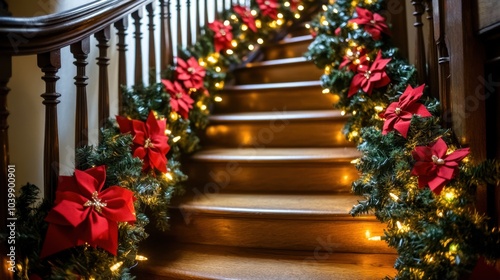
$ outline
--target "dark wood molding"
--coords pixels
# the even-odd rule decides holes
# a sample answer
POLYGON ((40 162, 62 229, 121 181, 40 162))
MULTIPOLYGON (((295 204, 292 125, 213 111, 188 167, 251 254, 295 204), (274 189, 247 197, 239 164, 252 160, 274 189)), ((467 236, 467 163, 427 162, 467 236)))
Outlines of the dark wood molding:
POLYGON ((98 1, 60 13, 42 16, 28 18, 20 17, 0 17, 0 52, 18 55, 36 54, 45 52, 49 52, 72 44, 92 35, 123 17, 123 15, 129 14, 143 6, 155 0, 108 0, 106 1, 98 1))

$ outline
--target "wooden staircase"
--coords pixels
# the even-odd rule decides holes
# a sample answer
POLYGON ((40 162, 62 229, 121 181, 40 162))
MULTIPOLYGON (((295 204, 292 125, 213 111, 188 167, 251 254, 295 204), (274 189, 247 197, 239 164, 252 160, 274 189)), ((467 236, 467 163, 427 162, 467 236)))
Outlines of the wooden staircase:
POLYGON ((221 95, 223 101, 218 103, 210 125, 203 136, 204 149, 193 156, 185 166, 190 179, 186 196, 172 210, 172 228, 168 234, 155 234, 145 243, 143 253, 150 259, 139 266, 138 279, 380 279, 387 275, 394 275, 394 252, 382 241, 372 241, 367 237, 383 235, 383 226, 372 216, 352 218, 348 213, 358 198, 350 194, 350 184, 358 175, 351 161, 359 155, 355 147, 346 141, 340 131, 346 118, 333 108, 334 96, 321 94, 319 79, 323 72, 302 57, 312 39, 309 35, 288 38, 273 46, 266 48, 264 61, 250 64, 234 71, 236 85, 227 87, 221 95))

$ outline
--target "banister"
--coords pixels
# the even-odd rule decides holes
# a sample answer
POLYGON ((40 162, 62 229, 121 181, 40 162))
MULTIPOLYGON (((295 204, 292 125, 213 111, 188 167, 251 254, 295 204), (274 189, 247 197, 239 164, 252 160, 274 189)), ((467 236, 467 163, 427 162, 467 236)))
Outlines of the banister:
POLYGON ((108 0, 106 1, 97 1, 60 13, 35 17, 0 17, 0 53, 15 55, 26 55, 47 52, 64 47, 77 42, 92 35, 97 32, 128 14, 147 4, 154 2, 154 0, 108 0))

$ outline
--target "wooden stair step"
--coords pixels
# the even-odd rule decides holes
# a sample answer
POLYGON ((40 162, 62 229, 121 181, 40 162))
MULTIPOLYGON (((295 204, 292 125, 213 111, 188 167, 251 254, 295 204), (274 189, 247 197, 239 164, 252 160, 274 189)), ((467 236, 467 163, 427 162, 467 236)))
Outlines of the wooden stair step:
POLYGON ((205 146, 244 147, 264 146, 267 147, 328 147, 349 146, 353 146, 345 137, 342 132, 347 117, 342 115, 340 111, 331 109, 333 110, 296 111, 278 110, 271 112, 261 112, 237 113, 221 115, 213 115, 209 118, 210 124, 204 132, 201 143, 205 146))
POLYGON ((260 62, 248 63, 243 67, 235 69, 233 73, 234 75, 236 84, 251 84, 274 83, 305 81, 319 80, 324 73, 323 69, 318 69, 311 61, 307 61, 305 57, 294 57, 296 58, 291 58, 271 60, 260 62))
POLYGON ((370 215, 353 218, 347 213, 359 198, 349 194, 343 195, 278 194, 219 194, 201 194, 171 210, 172 216, 171 230, 170 234, 175 241, 211 245, 220 245, 253 248, 284 249, 291 250, 308 250, 313 251, 318 246, 318 237, 329 241, 331 251, 340 252, 365 253, 394 253, 383 241, 372 241, 367 238, 367 232, 371 235, 383 235, 383 225, 370 215))
POLYGON ((215 104, 214 113, 220 113, 249 112, 247 111, 257 112, 279 110, 331 110, 338 99, 335 95, 329 94, 322 94, 322 88, 319 80, 314 81, 296 82, 283 83, 253 84, 246 85, 227 86, 218 95, 222 98, 221 102, 215 104))
POLYGON ((359 157, 359 152, 354 148, 264 148, 257 148, 213 149, 200 151, 192 156, 186 166, 190 167, 185 171, 189 178, 189 185, 203 192, 210 192, 214 189, 218 192, 309 192, 335 193, 351 191, 351 182, 357 179, 358 173, 351 161, 359 157))
MULTIPOLYGON (((285 280, 302 279, 329 280, 333 279, 344 280, 382 279, 386 276, 393 276, 395 272, 393 265, 397 256, 390 254, 360 254, 324 252, 325 253, 268 250, 184 244, 181 246, 170 244, 150 238, 145 243, 141 252, 150 259, 132 270, 141 279, 149 279, 153 280, 166 279, 228 279, 251 280, 285 280)), ((328 245, 318 243, 319 247, 328 245)))
POLYGON ((308 47, 313 40, 312 35, 301 35, 303 36, 292 37, 288 37, 282 40, 276 44, 265 47, 264 52, 264 58, 267 60, 282 59, 284 58, 299 57, 303 56, 308 49, 308 47))
POLYGON ((192 160, 197 161, 223 162, 228 161, 250 161, 255 163, 259 162, 263 163, 270 162, 277 162, 281 163, 288 162, 304 162, 311 163, 318 162, 323 163, 346 162, 361 156, 359 152, 356 148, 348 147, 343 148, 293 148, 281 149, 277 148, 257 149, 248 148, 234 149, 209 149, 200 151, 192 156, 192 160))

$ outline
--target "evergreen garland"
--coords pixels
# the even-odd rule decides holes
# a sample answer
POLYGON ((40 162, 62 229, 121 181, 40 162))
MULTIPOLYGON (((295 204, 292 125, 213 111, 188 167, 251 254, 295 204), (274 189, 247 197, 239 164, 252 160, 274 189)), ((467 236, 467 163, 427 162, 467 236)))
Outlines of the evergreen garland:
POLYGON ((363 8, 373 13, 380 13, 384 8, 384 1, 356 1, 338 0, 326 6, 311 25, 311 31, 316 37, 305 55, 326 72, 320 79, 325 92, 337 95, 339 101, 334 106, 350 116, 344 129, 345 136, 356 143, 363 156, 355 162, 361 177, 352 184, 353 192, 366 198, 352 208, 351 214, 355 216, 371 212, 387 226, 382 239, 397 250, 398 256, 395 265, 397 272, 394 279, 459 279, 472 271, 481 256, 491 260, 500 258, 500 235, 497 229, 488 227, 488 218, 473 209, 476 186, 483 184, 499 185, 500 181, 500 164, 496 161, 477 162, 470 156, 461 161, 454 178, 446 184, 440 194, 433 192, 429 187, 419 188, 418 178, 410 173, 417 162, 412 154, 416 147, 431 145, 441 138, 447 143, 449 153, 460 148, 452 132, 441 126, 439 101, 425 95, 419 100, 433 116, 429 117, 413 116, 406 138, 396 130, 383 134, 384 115, 389 105, 399 99, 408 85, 416 88, 416 69, 398 55, 398 51, 391 42, 389 34, 382 34, 378 40, 364 27, 354 23, 359 16, 355 7, 363 8), (375 89, 369 94, 360 89, 352 97, 348 94, 355 72, 347 67, 339 67, 347 57, 353 63, 360 58, 359 53, 366 53, 371 63, 380 50, 383 58, 392 58, 384 69, 391 82, 387 85, 375 89))

